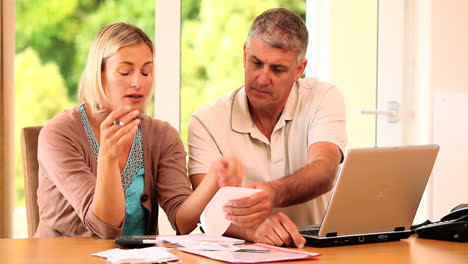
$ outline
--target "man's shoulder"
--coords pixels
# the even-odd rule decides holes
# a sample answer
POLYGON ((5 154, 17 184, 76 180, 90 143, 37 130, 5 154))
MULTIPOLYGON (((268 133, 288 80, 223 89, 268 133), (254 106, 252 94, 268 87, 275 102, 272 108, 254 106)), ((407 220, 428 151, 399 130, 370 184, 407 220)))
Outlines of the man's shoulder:
POLYGON ((322 82, 317 79, 309 77, 305 78, 304 78, 297 80, 298 88, 302 93, 309 94, 311 94, 324 93, 331 89, 336 89, 336 86, 333 84, 325 82, 322 82))
MULTIPOLYGON (((299 101, 315 102, 319 103, 323 99, 331 97, 336 97, 336 96, 340 97, 342 96, 340 92, 337 87, 333 84, 325 82, 322 82, 314 78, 304 78, 297 81, 298 93, 299 101)), ((330 99, 325 99, 328 100, 330 99)))

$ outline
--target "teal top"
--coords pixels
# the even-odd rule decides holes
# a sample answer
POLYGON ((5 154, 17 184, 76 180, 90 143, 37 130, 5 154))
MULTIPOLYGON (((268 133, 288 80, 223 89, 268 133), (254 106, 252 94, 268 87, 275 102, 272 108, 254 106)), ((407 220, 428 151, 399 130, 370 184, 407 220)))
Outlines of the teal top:
MULTIPOLYGON (((140 125, 133 139, 131 150, 125 166, 121 174, 121 178, 125 197, 125 220, 122 235, 145 235, 147 217, 148 211, 141 204, 141 196, 144 191, 145 176, 144 169, 143 138, 140 125)), ((80 108, 81 118, 92 151, 97 163, 99 152, 99 144, 90 125, 83 104, 80 108)))

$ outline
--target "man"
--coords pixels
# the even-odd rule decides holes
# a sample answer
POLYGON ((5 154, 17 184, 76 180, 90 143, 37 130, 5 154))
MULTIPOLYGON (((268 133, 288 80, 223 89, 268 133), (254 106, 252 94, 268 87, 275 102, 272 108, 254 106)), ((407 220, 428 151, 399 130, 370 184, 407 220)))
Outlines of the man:
MULTIPOLYGON (((265 229, 263 235, 269 236, 266 231, 280 233, 287 232, 292 237, 297 235, 297 230, 291 221, 298 225, 320 224, 330 196, 324 195, 332 188, 337 168, 342 159, 346 144, 345 119, 345 109, 342 96, 336 87, 310 78, 299 79, 304 72, 307 62, 305 56, 308 40, 308 34, 304 21, 296 14, 284 8, 274 8, 266 11, 255 19, 244 45, 245 84, 227 95, 217 99, 215 103, 200 108, 193 114, 189 126, 188 140, 189 146, 189 175, 195 189, 208 172, 211 162, 217 161, 223 173, 233 174, 233 178, 240 178, 238 174, 243 172, 243 182, 247 187, 258 188, 264 190, 244 199, 231 201, 225 209, 227 216, 239 229, 254 230, 265 229), (267 222, 276 222, 273 228, 265 226, 267 222), (280 210, 285 214, 275 213, 280 210)), ((283 243, 291 242, 288 237, 284 236, 283 243)))

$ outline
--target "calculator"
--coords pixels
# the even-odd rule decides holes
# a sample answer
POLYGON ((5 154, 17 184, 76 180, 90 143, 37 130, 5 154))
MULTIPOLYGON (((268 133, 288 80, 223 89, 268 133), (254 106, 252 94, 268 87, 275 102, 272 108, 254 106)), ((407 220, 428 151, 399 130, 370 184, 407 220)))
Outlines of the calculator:
POLYGON ((114 242, 119 245, 128 248, 138 248, 149 247, 153 246, 158 242, 156 238, 156 236, 120 236, 115 239, 114 242))

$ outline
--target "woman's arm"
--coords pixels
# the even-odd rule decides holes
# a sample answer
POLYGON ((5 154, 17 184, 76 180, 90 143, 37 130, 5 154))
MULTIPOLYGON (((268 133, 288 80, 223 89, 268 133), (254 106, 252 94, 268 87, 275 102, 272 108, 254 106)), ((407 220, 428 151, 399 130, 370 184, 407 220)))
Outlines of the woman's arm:
POLYGON ((228 157, 224 157, 213 162, 210 167, 209 171, 204 178, 204 179, 190 196, 184 201, 177 214, 177 225, 181 233, 185 234, 191 232, 199 221, 200 216, 206 206, 219 188, 226 186, 241 186, 243 173, 241 164, 239 160, 232 156, 228 157))
POLYGON ((223 186, 239 186, 242 181, 242 168, 239 160, 233 157, 224 157, 212 163, 203 183, 202 182, 194 192, 191 188, 186 169, 186 153, 177 130, 167 124, 163 130, 155 132, 149 132, 153 135, 159 137, 159 141, 163 142, 158 148, 156 152, 160 151, 160 155, 151 154, 154 156, 158 156, 158 160, 152 162, 158 162, 157 171, 158 169, 157 184, 160 205, 165 211, 172 225, 179 234, 186 234, 195 229, 199 220, 201 213, 219 188, 223 186))
MULTIPOLYGON (((40 182, 51 183, 38 190, 38 202, 45 206, 41 209, 41 218, 52 223, 51 228, 64 235, 81 235, 73 232, 82 228, 74 226, 78 223, 72 218, 75 212, 85 228, 103 238, 113 238, 120 235, 123 227, 121 219, 119 224, 112 224, 105 218, 94 213, 92 204, 99 204, 97 200, 107 206, 109 210, 115 210, 116 201, 111 199, 107 200, 95 197, 106 191, 116 193, 122 188, 119 171, 116 177, 119 183, 118 187, 108 187, 101 181, 98 186, 97 179, 94 173, 99 170, 105 172, 106 162, 101 163, 102 167, 98 168, 94 167, 94 156, 89 152, 88 141, 82 138, 80 131, 81 121, 75 117, 77 109, 66 112, 48 122, 41 131, 39 138, 38 149, 39 174, 41 178, 47 179, 40 182), (55 199, 61 199, 60 205, 64 208, 53 208, 55 199), (55 194, 60 193, 60 198, 55 194), (65 197, 66 203, 62 202, 65 197)), ((123 194, 118 198, 124 199, 123 194)), ((100 175, 102 179, 104 174, 100 175)))
POLYGON ((119 163, 119 158, 124 155, 128 148, 126 143, 131 142, 135 134, 138 129, 139 119, 133 119, 139 114, 138 110, 131 111, 131 107, 120 107, 108 115, 100 125, 100 146, 98 162, 96 188, 91 206, 94 214, 103 221, 114 226, 121 226, 125 217, 125 199, 122 184, 119 163), (120 120, 124 125, 113 124, 114 120, 120 120))

